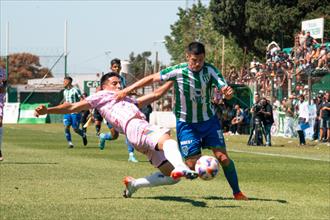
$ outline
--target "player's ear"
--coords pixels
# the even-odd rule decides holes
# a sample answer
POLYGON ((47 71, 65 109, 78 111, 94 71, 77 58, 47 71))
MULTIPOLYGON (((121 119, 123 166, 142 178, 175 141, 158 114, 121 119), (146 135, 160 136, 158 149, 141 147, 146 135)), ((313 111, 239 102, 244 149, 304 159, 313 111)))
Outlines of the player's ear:
POLYGON ((190 57, 189 53, 186 53, 186 58, 188 61, 190 57))

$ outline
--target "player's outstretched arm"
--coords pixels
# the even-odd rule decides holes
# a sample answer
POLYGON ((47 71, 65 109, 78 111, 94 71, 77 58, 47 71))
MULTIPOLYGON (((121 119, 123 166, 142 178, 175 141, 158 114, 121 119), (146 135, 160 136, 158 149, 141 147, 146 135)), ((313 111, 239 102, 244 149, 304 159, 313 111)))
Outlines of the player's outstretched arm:
POLYGON ((138 98, 137 100, 138 104, 138 107, 141 108, 151 103, 156 100, 157 100, 167 92, 172 86, 174 82, 172 81, 168 81, 170 82, 166 82, 166 83, 155 90, 153 92, 138 98))
POLYGON ((35 110, 35 115, 37 116, 47 114, 67 114, 77 112, 79 112, 83 110, 87 110, 91 108, 90 104, 87 101, 83 100, 82 101, 75 103, 66 103, 53 107, 47 108, 46 106, 42 105, 38 106, 35 110))
POLYGON ((118 93, 117 91, 116 98, 117 100, 121 100, 133 91, 134 91, 138 89, 151 84, 155 82, 160 82, 160 72, 153 74, 145 77, 131 85, 122 90, 121 89, 118 93))

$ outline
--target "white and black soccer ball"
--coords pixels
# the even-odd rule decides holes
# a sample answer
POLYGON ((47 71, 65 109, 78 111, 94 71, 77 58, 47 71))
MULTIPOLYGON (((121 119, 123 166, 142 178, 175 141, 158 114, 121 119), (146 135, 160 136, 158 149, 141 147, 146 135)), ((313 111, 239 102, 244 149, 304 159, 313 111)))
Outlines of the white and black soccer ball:
POLYGON ((210 180, 212 179, 218 174, 219 170, 219 163, 217 159, 215 157, 211 156, 201 156, 197 161, 195 167, 195 171, 198 172, 199 177, 204 180, 210 180))

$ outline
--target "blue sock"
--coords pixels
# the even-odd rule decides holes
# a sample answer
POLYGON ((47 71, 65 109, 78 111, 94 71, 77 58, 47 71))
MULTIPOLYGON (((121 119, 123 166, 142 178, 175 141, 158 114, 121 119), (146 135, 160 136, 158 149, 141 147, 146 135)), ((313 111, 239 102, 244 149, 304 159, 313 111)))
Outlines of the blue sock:
POLYGON ((234 163, 230 158, 230 162, 228 166, 222 166, 226 178, 233 191, 233 194, 239 193, 240 192, 240 188, 239 187, 237 174, 234 163))
POLYGON ((104 137, 106 140, 112 140, 112 136, 110 132, 109 132, 105 134, 104 137))
POLYGON ((74 130, 78 135, 83 136, 84 133, 82 129, 76 128, 78 129, 74 129, 74 130))
POLYGON ((129 142, 127 138, 126 137, 126 142, 128 150, 128 153, 134 153, 134 148, 130 142, 129 142))
POLYGON ((65 136, 67 141, 70 142, 72 141, 71 136, 70 129, 69 128, 65 128, 65 136))

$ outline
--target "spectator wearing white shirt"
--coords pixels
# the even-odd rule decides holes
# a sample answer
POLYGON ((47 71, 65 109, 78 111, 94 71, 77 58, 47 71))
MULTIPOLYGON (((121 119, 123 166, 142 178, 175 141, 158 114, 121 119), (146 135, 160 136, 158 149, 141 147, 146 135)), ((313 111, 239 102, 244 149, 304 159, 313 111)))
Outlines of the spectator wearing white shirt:
POLYGON ((302 93, 299 97, 298 112, 298 123, 297 130, 299 138, 299 142, 300 146, 306 145, 304 130, 308 128, 309 126, 308 122, 309 120, 309 113, 308 102, 304 100, 306 99, 302 93))

